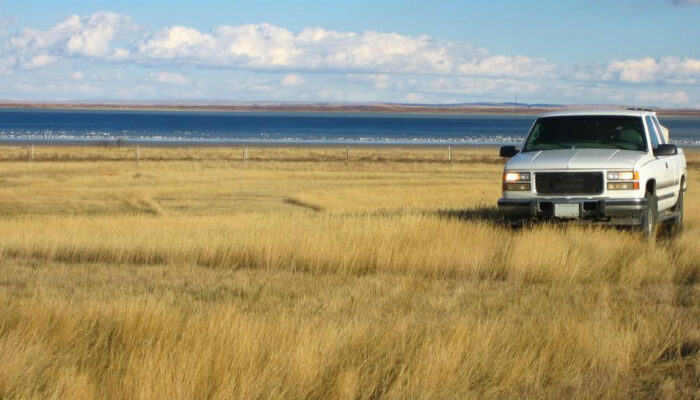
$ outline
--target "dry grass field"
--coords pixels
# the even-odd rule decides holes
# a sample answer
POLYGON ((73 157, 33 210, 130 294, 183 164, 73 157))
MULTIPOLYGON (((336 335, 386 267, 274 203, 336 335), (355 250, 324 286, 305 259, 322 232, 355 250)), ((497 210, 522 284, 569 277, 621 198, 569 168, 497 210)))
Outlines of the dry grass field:
POLYGON ((646 243, 636 232, 597 227, 540 225, 515 231, 499 225, 495 203, 500 194, 501 161, 494 150, 456 149, 454 166, 446 162, 447 149, 352 149, 349 166, 345 162, 345 149, 252 148, 244 165, 240 149, 141 149, 141 162, 135 162, 133 148, 37 149, 31 163, 26 148, 0 148, 0 398, 146 399, 700 399, 700 153, 688 154, 690 171, 684 231, 646 243))

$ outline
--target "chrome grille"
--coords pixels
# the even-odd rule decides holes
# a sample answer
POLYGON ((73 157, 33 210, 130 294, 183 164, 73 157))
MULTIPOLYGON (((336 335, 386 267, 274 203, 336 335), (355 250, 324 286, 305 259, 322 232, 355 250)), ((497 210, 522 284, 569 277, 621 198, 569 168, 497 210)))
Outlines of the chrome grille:
POLYGON ((603 193, 603 172, 543 172, 541 173, 535 173, 535 183, 536 189, 539 194, 556 195, 593 195, 603 193))

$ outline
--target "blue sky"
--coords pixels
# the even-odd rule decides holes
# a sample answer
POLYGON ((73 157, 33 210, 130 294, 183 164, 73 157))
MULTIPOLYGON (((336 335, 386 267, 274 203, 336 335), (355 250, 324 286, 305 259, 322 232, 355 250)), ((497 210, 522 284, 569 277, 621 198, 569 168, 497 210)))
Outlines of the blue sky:
POLYGON ((67 0, 60 2, 28 0, 0 0, 0 100, 228 101, 309 101, 442 103, 514 100, 537 103, 654 105, 672 107, 700 107, 700 0, 447 1, 235 1, 151 0, 147 2, 67 0))

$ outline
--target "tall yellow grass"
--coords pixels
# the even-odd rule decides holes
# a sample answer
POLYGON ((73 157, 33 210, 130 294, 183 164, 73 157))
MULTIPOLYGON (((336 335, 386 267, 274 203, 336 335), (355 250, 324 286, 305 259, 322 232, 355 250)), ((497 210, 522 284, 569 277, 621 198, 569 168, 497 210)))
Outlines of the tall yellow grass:
POLYGON ((24 149, 0 148, 0 190, 0 398, 275 398, 279 399, 534 398, 696 398, 700 393, 700 216, 694 188, 699 186, 697 153, 687 155, 691 164, 684 231, 646 243, 636 232, 598 227, 541 225, 516 231, 500 226, 494 204, 499 195, 500 163, 491 150, 458 149, 451 166, 443 149, 353 149, 350 165, 345 164, 344 149, 250 148, 248 163, 241 162, 239 149, 141 149, 142 161, 135 163, 131 149, 36 149, 34 161, 28 163, 24 149))

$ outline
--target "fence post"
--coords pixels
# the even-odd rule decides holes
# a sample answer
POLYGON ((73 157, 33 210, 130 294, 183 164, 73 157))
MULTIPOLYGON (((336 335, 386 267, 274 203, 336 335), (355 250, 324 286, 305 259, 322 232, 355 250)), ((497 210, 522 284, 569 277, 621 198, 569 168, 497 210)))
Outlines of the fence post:
POLYGON ((453 155, 452 151, 451 146, 448 146, 448 158, 451 166, 452 164, 453 166, 453 155))
POLYGON ((34 145, 32 145, 31 148, 30 152, 29 159, 30 162, 34 160, 34 145))
POLYGON ((346 146, 346 165, 349 165, 349 146, 346 146))
POLYGON ((246 163, 247 161, 248 155, 248 151, 247 146, 244 146, 243 153, 243 163, 246 163))
POLYGON ((138 145, 137 144, 135 148, 135 152, 136 162, 138 163, 140 160, 140 146, 138 145))

